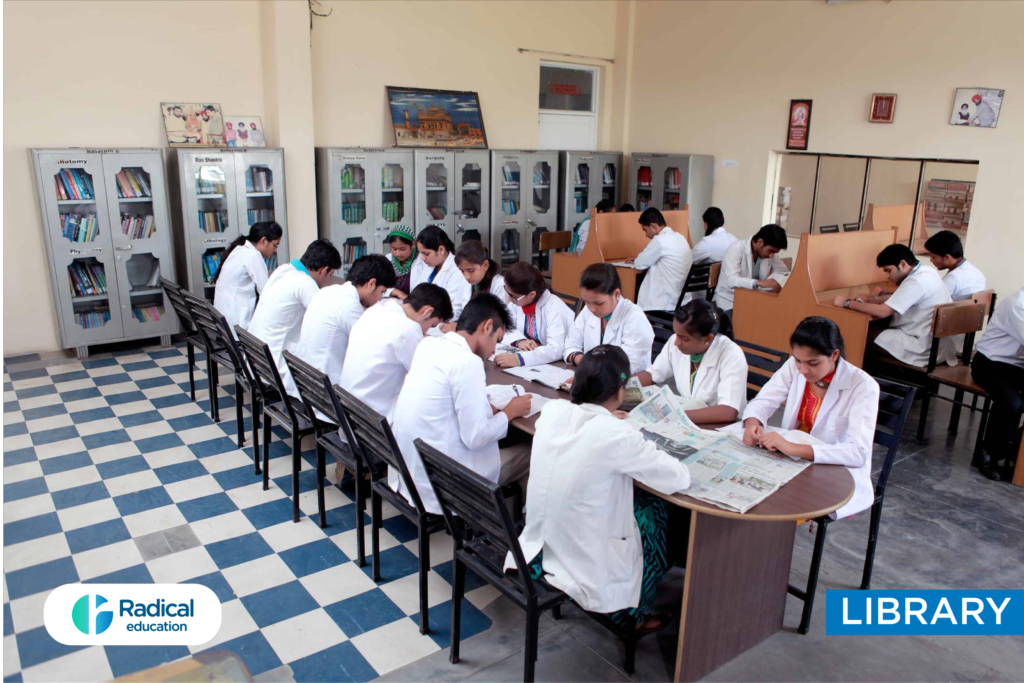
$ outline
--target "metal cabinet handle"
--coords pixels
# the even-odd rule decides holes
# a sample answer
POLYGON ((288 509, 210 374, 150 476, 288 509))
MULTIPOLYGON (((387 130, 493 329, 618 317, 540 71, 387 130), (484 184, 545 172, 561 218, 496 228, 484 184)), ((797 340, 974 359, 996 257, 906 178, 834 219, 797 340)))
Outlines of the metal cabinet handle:
POLYGON ((127 251, 132 249, 132 245, 118 245, 120 246, 115 246, 115 250, 122 251, 127 251))

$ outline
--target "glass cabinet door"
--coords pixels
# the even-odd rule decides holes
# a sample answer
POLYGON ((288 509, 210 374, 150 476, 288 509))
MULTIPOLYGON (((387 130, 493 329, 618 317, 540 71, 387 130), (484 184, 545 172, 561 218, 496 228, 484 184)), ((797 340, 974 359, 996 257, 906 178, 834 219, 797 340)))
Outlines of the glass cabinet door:
POLYGON ((652 175, 652 170, 649 163, 643 163, 636 168, 634 175, 635 179, 636 199, 636 204, 635 208, 638 212, 642 212, 651 206, 653 190, 652 175))
POLYGON ((501 211, 504 216, 514 216, 519 214, 521 210, 521 171, 519 163, 515 161, 505 161, 501 166, 500 170, 502 175, 501 192, 501 211))
POLYGON ((591 206, 590 189, 590 175, 591 165, 588 163, 579 163, 575 165, 574 174, 574 207, 575 213, 580 214, 588 212, 591 206))
POLYGON ((538 267, 544 269, 539 257, 539 240, 542 232, 556 230, 558 218, 553 198, 558 194, 552 192, 552 180, 558 178, 558 154, 554 152, 534 152, 529 155, 530 179, 530 203, 527 207, 526 231, 524 237, 525 241, 520 250, 520 260, 531 262, 538 267))
POLYGON ((273 221, 281 224, 284 234, 277 256, 268 262, 268 269, 273 270, 277 263, 288 261, 288 229, 284 175, 283 156, 281 150, 266 150, 254 149, 235 151, 235 167, 236 189, 239 205, 238 210, 240 234, 248 234, 251 226, 257 223, 273 221))
POLYGON ((213 280, 221 264, 224 250, 240 233, 243 228, 237 214, 238 210, 237 191, 238 181, 235 175, 235 154, 228 151, 189 151, 180 153, 182 160, 182 188, 186 205, 185 213, 188 268, 188 288, 197 296, 205 296, 212 300, 214 291, 213 280))
POLYGON ((490 239, 486 229, 487 187, 485 181, 485 171, 486 163, 460 162, 461 155, 456 154, 456 170, 459 182, 456 197, 455 215, 456 229, 455 243, 459 244, 468 239, 475 239, 487 245, 490 239))
POLYGON ((601 200, 608 200, 617 203, 617 166, 613 163, 606 163, 603 167, 602 172, 601 195, 601 200))
POLYGON ((676 210, 680 209, 681 180, 681 173, 679 168, 674 166, 670 166, 665 170, 664 177, 664 195, 663 210, 676 210))

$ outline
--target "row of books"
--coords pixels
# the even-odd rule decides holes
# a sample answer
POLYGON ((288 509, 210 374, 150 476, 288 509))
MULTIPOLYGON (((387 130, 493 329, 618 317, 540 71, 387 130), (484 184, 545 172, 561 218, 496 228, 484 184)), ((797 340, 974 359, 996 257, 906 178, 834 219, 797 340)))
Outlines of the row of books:
POLYGON ((56 192, 59 200, 91 200, 95 198, 94 190, 90 175, 80 168, 73 168, 69 169, 62 169, 55 177, 56 192))
POLYGON ((974 182, 934 179, 929 181, 922 198, 924 205, 924 218, 926 227, 933 230, 949 229, 958 230, 966 230, 969 222, 975 186, 974 182))
POLYGON ((385 221, 394 222, 402 220, 404 214, 402 202, 398 201, 390 201, 386 202, 383 202, 381 206, 382 217, 385 221))
POLYGON ((447 177, 443 166, 439 166, 437 171, 433 167, 429 167, 426 171, 426 183, 427 187, 440 188, 447 188, 447 177))
POLYGON ((151 190, 147 181, 145 172, 140 169, 124 168, 115 176, 119 198, 129 198, 152 197, 151 190))
POLYGON ((518 213, 520 209, 520 202, 514 200, 508 199, 502 199, 502 210, 505 215, 514 215, 518 213))
POLYGON ((588 210, 588 200, 586 196, 582 193, 577 192, 574 197, 575 201, 575 213, 582 213, 588 210))
POLYGON ((95 214, 82 215, 69 213, 67 214, 61 214, 61 230, 63 237, 73 242, 93 242, 98 233, 98 222, 95 214))
POLYGON ((275 220, 275 214, 274 209, 249 209, 247 212, 247 221, 250 226, 258 222, 269 222, 275 220))
POLYGON ((431 218, 436 219, 443 219, 447 214, 446 207, 442 206, 435 206, 433 207, 427 207, 427 211, 431 218))
POLYGON ((582 185, 589 185, 589 173, 590 167, 586 164, 578 164, 575 173, 575 183, 577 186, 582 185))
POLYGON ((342 249, 343 262, 351 264, 360 257, 366 255, 367 249, 365 243, 358 241, 346 241, 342 249))
POLYGON ((69 279, 73 295, 77 297, 107 294, 107 289, 104 266, 97 262, 84 262, 75 260, 68 267, 69 279))
POLYGON ((228 216, 225 210, 216 211, 198 212, 199 227, 206 233, 217 233, 224 232, 229 226, 228 216))
POLYGON ((272 172, 269 168, 256 166, 251 166, 245 175, 246 181, 246 189, 247 193, 260 192, 270 192, 273 188, 273 183, 272 172))
POLYGON ((155 218, 151 215, 135 215, 121 214, 121 225, 123 233, 133 239, 147 239, 152 237, 155 232, 155 218))
POLYGON ((155 306, 149 306, 145 307, 141 307, 133 308, 133 315, 139 322, 143 323, 159 321, 164 312, 163 307, 155 306))
POLYGON ((223 255, 222 250, 210 253, 204 254, 202 258, 203 268, 203 278, 206 283, 213 283, 222 261, 223 255))
POLYGON ((651 207, 651 201, 650 197, 638 197, 638 202, 637 211, 642 212, 651 207))
MULTIPOLYGON (((401 189, 404 185, 402 167, 395 165, 386 165, 382 168, 381 175, 381 183, 382 188, 396 188, 401 189)), ((430 183, 430 172, 428 169, 428 186, 430 183)))
POLYGON ((536 185, 541 185, 550 184, 550 182, 546 168, 543 164, 538 164, 534 167, 533 176, 533 183, 536 185))
POLYGON ((520 171, 509 167, 504 164, 501 168, 504 184, 513 184, 518 185, 520 181, 520 171))
POLYGON ((677 190, 681 188, 681 171, 677 168, 670 168, 666 170, 665 177, 665 181, 666 189, 677 190))
POLYGON ((196 191, 198 195, 220 194, 224 194, 226 189, 226 182, 222 179, 213 179, 197 176, 196 183, 196 191))
POLYGON ((342 170, 341 175, 341 189, 364 189, 364 178, 362 170, 360 167, 345 166, 342 170))
POLYGON ((637 172, 637 185, 640 187, 652 187, 652 177, 651 168, 647 166, 641 166, 637 172))
POLYGON ((503 255, 518 256, 519 248, 519 232, 513 229, 507 229, 502 233, 501 240, 501 250, 503 255))
POLYGON ((603 171, 603 184, 608 185, 613 185, 616 181, 616 168, 614 164, 605 164, 603 171))
POLYGON ((85 329, 91 329, 101 327, 111 320, 111 314, 109 309, 98 309, 87 312, 78 312, 74 313, 75 320, 79 325, 85 329))
POLYGON ((342 203, 342 219, 345 223, 354 224, 362 223, 366 218, 366 208, 365 203, 342 203))

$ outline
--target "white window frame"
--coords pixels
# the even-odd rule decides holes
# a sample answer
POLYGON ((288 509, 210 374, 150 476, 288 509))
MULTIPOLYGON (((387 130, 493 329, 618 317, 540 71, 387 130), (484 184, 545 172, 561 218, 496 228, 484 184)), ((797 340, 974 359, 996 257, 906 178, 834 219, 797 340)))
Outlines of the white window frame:
MULTIPOLYGON (((597 118, 599 114, 600 76, 600 68, 595 66, 543 60, 539 63, 541 67, 551 67, 587 71, 593 73, 593 81, 594 85, 592 97, 592 110, 588 111, 573 111, 553 109, 547 109, 539 108, 539 114, 553 114, 575 116, 591 116, 597 118)), ((540 68, 538 71, 538 78, 540 78, 540 68)))

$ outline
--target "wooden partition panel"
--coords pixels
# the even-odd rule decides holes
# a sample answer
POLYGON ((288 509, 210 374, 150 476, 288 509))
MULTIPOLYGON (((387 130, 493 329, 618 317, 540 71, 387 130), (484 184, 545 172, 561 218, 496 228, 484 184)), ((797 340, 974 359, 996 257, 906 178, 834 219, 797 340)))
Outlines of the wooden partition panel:
POLYGON ((884 232, 876 231, 808 235, 806 246, 808 250, 807 263, 811 265, 809 273, 813 291, 818 292, 885 281, 884 271, 876 265, 876 255, 893 242, 892 230, 884 232))
MULTIPOLYGON (((915 204, 895 205, 876 205, 869 203, 865 219, 864 231, 885 231, 893 228, 897 228, 897 241, 909 245, 913 224, 915 204)), ((923 206, 921 213, 923 216, 923 206)), ((923 240, 919 240, 923 245, 923 240)))

